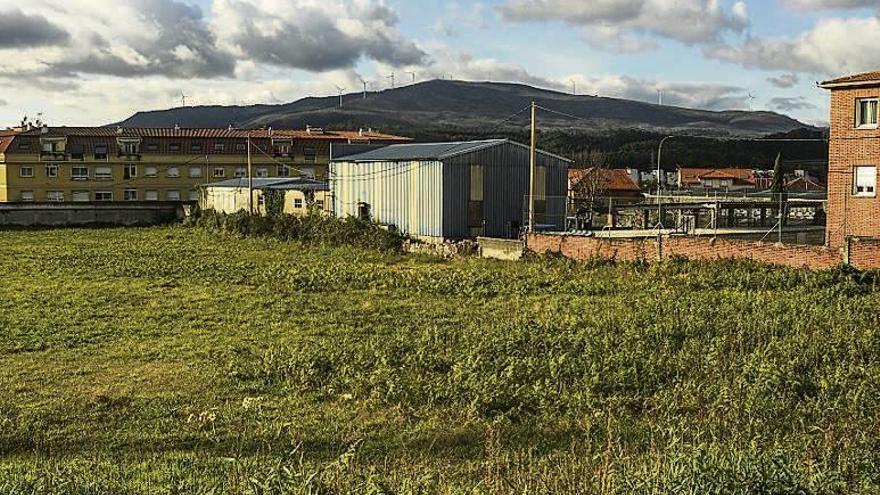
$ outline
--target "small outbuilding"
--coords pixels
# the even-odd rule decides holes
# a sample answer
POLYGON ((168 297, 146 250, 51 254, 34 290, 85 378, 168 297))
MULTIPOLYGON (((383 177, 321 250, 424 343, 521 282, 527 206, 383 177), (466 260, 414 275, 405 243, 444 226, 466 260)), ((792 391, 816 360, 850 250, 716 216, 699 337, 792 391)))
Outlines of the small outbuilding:
MULTIPOLYGON (((355 216, 395 227, 403 233, 419 238, 435 240, 472 238, 478 236, 515 238, 527 222, 530 185, 530 147, 505 139, 479 141, 392 145, 331 159, 330 178, 334 212, 338 217, 355 216)), ((539 228, 563 230, 565 224, 569 160, 540 150, 537 154, 535 181, 536 222, 539 228)))
MULTIPOLYGON (((284 202, 280 212, 296 215, 303 215, 312 209, 330 213, 329 187, 326 182, 301 177, 297 178, 252 178, 254 211, 264 215, 268 212, 267 199, 272 195, 276 195, 284 202)), ((203 185, 200 197, 200 207, 205 210, 209 209, 228 214, 248 210, 250 206, 248 199, 249 182, 247 178, 239 178, 203 185)))

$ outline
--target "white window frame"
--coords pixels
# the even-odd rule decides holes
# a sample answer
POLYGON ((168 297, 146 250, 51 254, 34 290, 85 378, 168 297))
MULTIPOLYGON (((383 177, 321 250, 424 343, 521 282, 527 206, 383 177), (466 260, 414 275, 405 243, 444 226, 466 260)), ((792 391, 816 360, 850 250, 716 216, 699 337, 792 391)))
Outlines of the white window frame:
POLYGON ((20 201, 23 202, 34 202, 35 200, 35 196, 34 191, 26 190, 22 190, 24 191, 20 191, 20 201))
POLYGON ((96 202, 113 202, 113 192, 105 190, 99 190, 94 192, 94 197, 96 202), (108 196, 104 199, 100 199, 99 195, 108 196))
POLYGON ((145 193, 144 200, 147 201, 159 201, 159 191, 157 190, 146 190, 145 193))
POLYGON ((172 202, 180 201, 180 191, 178 190, 169 190, 167 191, 166 192, 166 200, 172 202), (176 198, 175 198, 171 196, 176 196, 176 198))
POLYGON ((75 166, 71 168, 71 180, 78 181, 84 181, 89 180, 89 168, 84 166, 75 166), (75 172, 78 170, 81 171, 85 171, 85 175, 79 174, 78 176, 75 172))
POLYGON ((294 210, 295 209, 302 209, 304 204, 304 202, 302 198, 294 198, 293 203, 294 210))
POLYGON ((234 178, 242 178, 247 177, 247 168, 245 167, 237 167, 234 173, 234 178))
POLYGON ((877 197, 877 166, 856 166, 853 170, 853 196, 858 197, 877 197))
POLYGON ((880 98, 860 98, 856 100, 856 129, 877 129, 880 122, 880 98), (876 107, 874 115, 874 122, 872 123, 864 121, 865 117, 862 110, 862 103, 873 102, 876 107))
POLYGON ((258 178, 268 178, 269 176, 269 169, 264 167, 260 167, 256 169, 255 173, 255 177, 258 178))
POLYGON ((46 194, 46 198, 47 202, 64 202, 64 191, 48 191, 46 194))
POLYGON ((72 192, 71 198, 73 202, 90 202, 90 195, 89 191, 77 190, 72 192), (82 198, 84 194, 84 199, 82 198))
POLYGON ((158 167, 154 166, 148 166, 144 167, 144 177, 147 178, 154 178, 158 177, 158 167))
POLYGON ((34 176, 34 167, 30 166, 22 166, 19 170, 19 177, 24 178, 33 178, 34 176), (28 171, 30 172, 25 172, 28 171))
POLYGON ((112 167, 95 167, 95 180, 113 180, 112 167))
POLYGON ((128 179, 132 179, 137 178, 138 175, 137 164, 131 163, 125 163, 123 170, 123 179, 127 180, 128 179))
POLYGON ((202 176, 202 169, 200 166, 196 167, 195 166, 191 166, 190 168, 189 166, 189 177, 192 178, 201 178, 202 176))
POLYGON ((138 201, 138 190, 136 189, 125 189, 123 192, 123 200, 126 201, 138 201))
POLYGON ((177 166, 169 166, 167 169, 166 174, 168 178, 178 178, 181 176, 179 167, 177 166))
POLYGON ((224 167, 214 167, 212 173, 213 178, 225 178, 226 175, 226 171, 224 167))
POLYGON ((60 166, 57 164, 51 163, 46 165, 45 169, 47 178, 55 178, 59 177, 60 171, 60 166))

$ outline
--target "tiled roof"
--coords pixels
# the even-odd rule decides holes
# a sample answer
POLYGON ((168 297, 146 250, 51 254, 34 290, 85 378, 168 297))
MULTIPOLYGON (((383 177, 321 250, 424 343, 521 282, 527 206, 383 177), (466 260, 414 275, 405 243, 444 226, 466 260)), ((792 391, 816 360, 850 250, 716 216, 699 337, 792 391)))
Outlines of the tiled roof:
POLYGON ((0 153, 5 153, 10 144, 14 141, 14 136, 2 136, 4 137, 0 137, 0 153))
POLYGON ((821 191, 826 189, 828 187, 821 181, 812 177, 798 177, 786 183, 785 188, 792 191, 821 191))
POLYGON ((606 169, 600 170, 593 168, 585 169, 569 169, 569 180, 572 187, 576 186, 580 182, 592 176, 596 173, 600 173, 603 180, 602 186, 608 191, 627 192, 640 192, 641 190, 637 184, 632 179, 625 169, 606 169))
POLYGON ((707 168, 679 168, 681 186, 699 185, 702 178, 708 179, 717 178, 727 179, 731 178, 737 180, 750 181, 754 173, 751 169, 731 168, 719 169, 707 168))
POLYGON ((45 129, 35 128, 20 134, 26 136, 73 137, 102 137, 106 138, 117 137, 214 139, 245 139, 249 136, 254 139, 285 138, 325 140, 365 140, 403 142, 410 141, 409 138, 369 131, 340 131, 328 130, 256 129, 252 130, 213 128, 142 128, 120 127, 50 127, 45 129))
POLYGON ((880 71, 872 71, 863 73, 853 74, 819 83, 821 87, 826 88, 834 87, 838 86, 859 85, 871 84, 872 83, 880 84, 880 71))

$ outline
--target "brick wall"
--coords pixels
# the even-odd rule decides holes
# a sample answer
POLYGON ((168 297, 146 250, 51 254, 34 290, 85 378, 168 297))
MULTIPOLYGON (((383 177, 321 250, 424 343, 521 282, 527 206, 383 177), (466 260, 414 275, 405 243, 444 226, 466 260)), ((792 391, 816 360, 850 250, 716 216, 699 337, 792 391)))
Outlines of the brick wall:
MULTIPOLYGON (((573 259, 584 260, 599 258, 621 261, 653 261, 679 257, 695 260, 745 259, 765 263, 799 268, 828 269, 840 265, 844 259, 840 249, 821 246, 799 246, 701 237, 671 237, 627 239, 610 240, 591 237, 537 234, 528 236, 527 247, 538 254, 560 254, 573 259)), ((862 268, 880 268, 880 241, 875 245, 865 245, 850 252, 858 250, 862 268), (867 253, 868 249, 876 251, 876 258, 871 258, 867 253)))
POLYGON ((861 270, 880 269, 880 239, 875 238, 871 239, 863 238, 854 238, 850 240, 849 249, 849 263, 854 267, 861 270))
POLYGON ((880 97, 880 85, 873 87, 838 89, 832 90, 831 107, 831 135, 829 160, 827 238, 829 245, 833 247, 843 247, 847 236, 880 236, 880 198, 876 197, 865 198, 853 196, 853 167, 860 165, 871 165, 880 167, 880 129, 859 129, 855 128, 856 104, 857 99, 868 97, 880 97))

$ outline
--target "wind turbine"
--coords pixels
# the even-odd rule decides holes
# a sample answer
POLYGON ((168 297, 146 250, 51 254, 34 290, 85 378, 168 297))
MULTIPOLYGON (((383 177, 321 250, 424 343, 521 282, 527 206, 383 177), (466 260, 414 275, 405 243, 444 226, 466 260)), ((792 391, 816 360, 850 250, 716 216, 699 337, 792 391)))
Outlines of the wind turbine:
POLYGON ((343 106, 343 95, 346 88, 342 87, 341 87, 337 85, 336 88, 338 90, 339 98, 339 107, 342 108, 343 106))
POLYGON ((658 89, 658 105, 661 106, 663 105, 663 91, 662 89, 658 89))
POLYGON ((411 75, 412 79, 412 83, 415 84, 416 80, 416 72, 412 71, 407 71, 406 73, 411 75))
POLYGON ((749 92, 747 97, 748 99, 748 107, 750 112, 753 111, 753 103, 756 98, 753 94, 754 93, 749 92))
POLYGON ((570 81, 572 85, 572 93, 575 97, 577 94, 577 81, 573 79, 570 81))
POLYGON ((189 98, 189 95, 185 95, 183 91, 181 91, 180 94, 181 99, 182 107, 186 107, 186 99, 189 98))
POLYGON ((391 71, 393 72, 386 78, 390 79, 391 83, 391 88, 394 89, 395 89, 395 76, 396 76, 395 72, 391 71))
POLYGON ((359 79, 363 86, 363 99, 367 100, 367 90, 368 82, 361 77, 359 77, 359 79))

